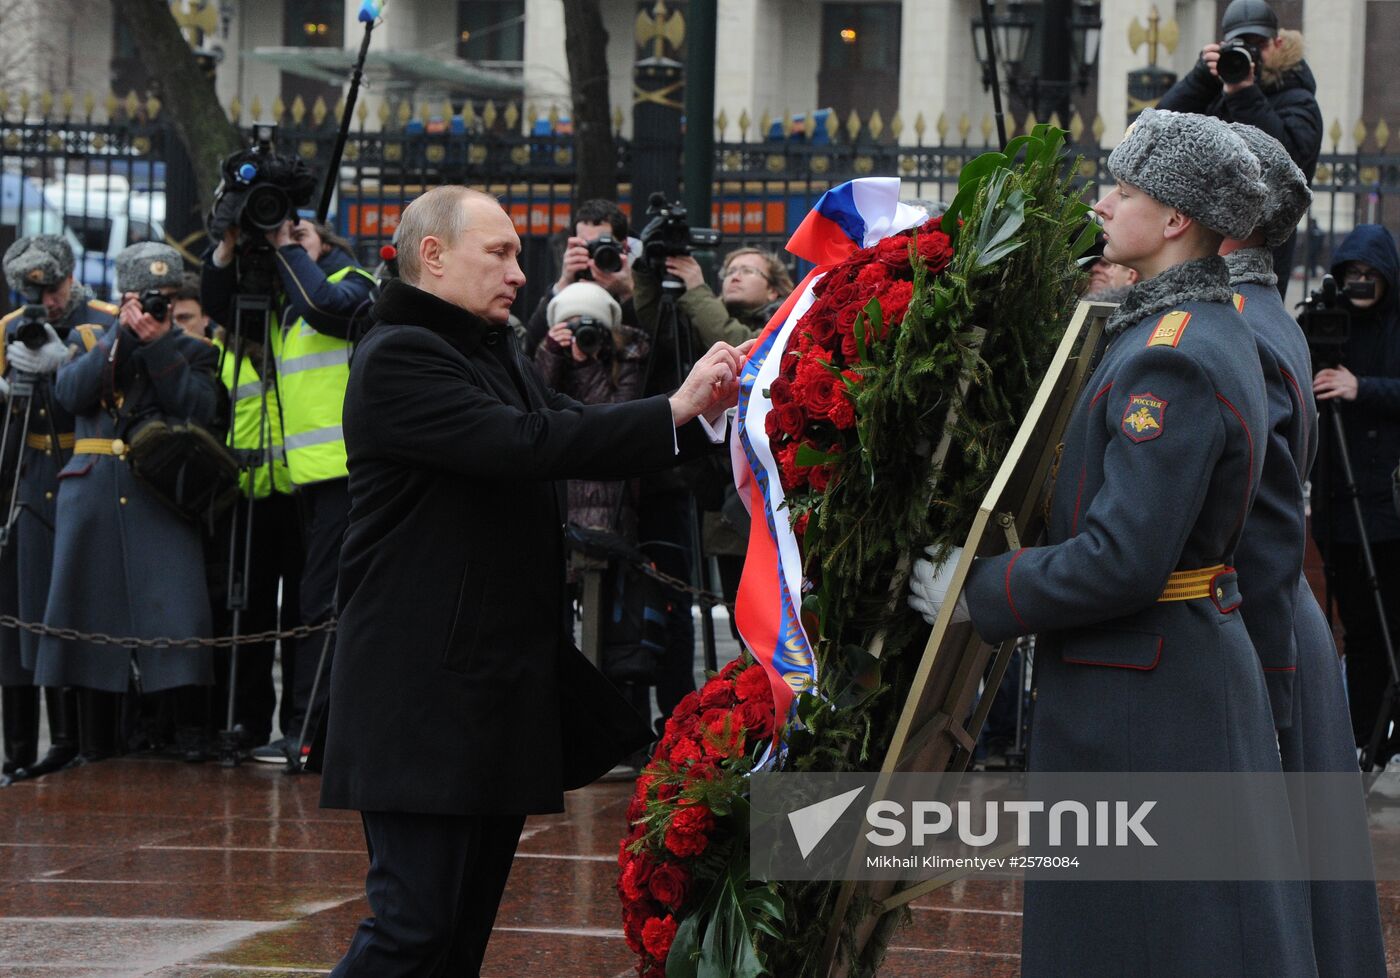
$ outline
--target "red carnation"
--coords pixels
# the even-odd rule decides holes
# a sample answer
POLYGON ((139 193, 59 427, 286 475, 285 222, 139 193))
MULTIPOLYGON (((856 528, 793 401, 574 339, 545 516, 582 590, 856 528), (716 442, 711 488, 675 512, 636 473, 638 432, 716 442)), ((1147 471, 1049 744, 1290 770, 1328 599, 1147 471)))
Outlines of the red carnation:
POLYGON ((645 922, 642 933, 642 941, 646 951, 659 961, 665 961, 677 931, 677 924, 673 917, 669 914, 663 918, 653 918, 645 922))
POLYGON ((693 804, 678 809, 665 833, 664 840, 665 848, 674 855, 682 859, 700 855, 708 845, 708 833, 714 828, 715 822, 710 810, 705 805, 693 804))
POLYGON ((855 407, 848 395, 839 399, 827 415, 837 429, 843 430, 850 429, 855 425, 856 417, 855 407))
POLYGON ((744 755, 744 735, 731 712, 707 725, 707 734, 704 744, 705 750, 712 756, 719 758, 736 758, 744 755))
POLYGON ((833 473, 833 466, 826 464, 811 467, 808 471, 808 480, 814 492, 825 492, 833 473))
POLYGON ((699 745, 694 740, 688 738, 681 738, 671 750, 668 760, 676 769, 683 769, 687 763, 699 760, 703 755, 699 745))
POLYGON ((643 941, 644 927, 647 921, 660 915, 661 908, 648 899, 644 899, 625 905, 623 913, 624 935, 630 948, 637 954, 641 954, 644 946, 643 941))
POLYGON ((638 854, 636 858, 630 861, 622 871, 619 881, 619 888, 623 897, 629 904, 641 899, 646 895, 648 881, 652 872, 651 859, 643 854, 638 854))
POLYGON ((729 679, 737 672, 745 667, 744 658, 740 657, 732 660, 722 667, 718 674, 720 678, 729 679))
POLYGON ((689 874, 678 864, 666 862, 658 866, 650 875, 648 885, 652 896, 663 905, 673 910, 678 910, 683 902, 690 883, 689 874))
POLYGON ((910 265, 910 239, 902 233, 881 240, 876 246, 876 260, 897 267, 910 265))
POLYGON ((857 275, 856 281, 862 288, 879 287, 889 280, 890 274, 888 265, 880 263, 872 263, 863 267, 857 275))
POLYGON ((806 470, 797 467, 796 462, 797 443, 792 442, 776 450, 774 455, 780 469, 781 480, 785 489, 793 491, 799 490, 807 483, 806 470))
POLYGON ((913 283, 906 281, 898 281, 891 284, 880 297, 883 328, 881 338, 888 329, 902 321, 913 296, 913 283))
POLYGON ((755 664, 744 670, 738 677, 735 684, 738 699, 742 702, 758 697, 760 698, 769 694, 771 688, 769 678, 764 668, 760 665, 755 664))
POLYGON ((810 518, 810 512, 803 512, 793 521, 792 526, 794 534, 800 537, 804 535, 807 530, 810 518))

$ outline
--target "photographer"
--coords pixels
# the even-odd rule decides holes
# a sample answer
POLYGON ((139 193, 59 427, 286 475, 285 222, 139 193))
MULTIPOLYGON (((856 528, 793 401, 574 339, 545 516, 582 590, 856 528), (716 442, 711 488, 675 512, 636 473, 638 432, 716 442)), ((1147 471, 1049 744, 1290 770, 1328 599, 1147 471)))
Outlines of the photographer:
MULTIPOLYGON (((591 282, 575 282, 559 292, 547 305, 548 319, 554 323, 534 354, 535 370, 547 386, 584 404, 621 403, 640 398, 649 343, 643 331, 622 324, 620 306, 601 286, 591 282)), ((578 526, 609 530, 635 543, 636 537, 635 487, 627 483, 573 480, 568 483, 568 520, 578 526)))
MULTIPOLYGON (((367 316, 375 286, 373 275, 355 264, 348 244, 326 225, 291 218, 264 232, 249 228, 244 221, 227 214, 227 228, 204 264, 201 287, 205 307, 217 321, 228 323, 234 296, 241 289, 237 259, 250 248, 271 245, 277 277, 271 340, 288 469, 296 491, 305 550, 299 597, 302 622, 318 625, 332 614, 339 553, 348 519, 347 469, 341 419, 354 324, 367 316)), ((316 704, 310 704, 321 643, 305 643, 297 656, 283 656, 283 696, 293 695, 293 708, 281 740, 253 752, 254 758, 275 763, 285 760, 309 711, 313 718, 312 733, 325 700, 328 670, 321 680, 316 704)))
MULTIPOLYGON (((19 238, 5 253, 3 264, 7 283, 26 303, 42 307, 43 315, 36 317, 19 308, 0 321, 0 386, 15 380, 15 395, 9 403, 9 436, 3 480, 6 494, 15 485, 12 464, 19 465, 18 497, 10 539, 6 544, 0 578, 8 610, 26 621, 43 620, 52 570, 54 506, 60 460, 72 446, 74 418, 52 398, 52 377, 68 356, 67 346, 91 337, 114 320, 116 307, 96 299, 73 276, 75 258, 66 240, 56 235, 19 238), (22 378, 31 385, 27 401, 19 396, 22 378), (29 410, 29 430, 24 430, 26 406, 29 410)), ((31 632, 6 629, 0 637, 0 685, 3 689, 5 764, 0 783, 38 776, 60 769, 78 753, 77 696, 72 689, 48 688, 45 692, 51 746, 43 758, 38 759, 39 690, 32 682, 39 637, 31 632)))
MULTIPOLYGON (((1322 144, 1323 126, 1313 73, 1303 58, 1303 37, 1299 31, 1280 29, 1277 15, 1265 0, 1232 0, 1221 19, 1222 42, 1204 45, 1198 64, 1160 99, 1157 108, 1185 112, 1195 112, 1256 127, 1280 141, 1311 183, 1322 144)), ((1285 292, 1292 270, 1292 257, 1297 234, 1273 251, 1281 295, 1285 292)))
MULTIPOLYGON (((75 416, 76 440, 71 458, 58 476, 53 574, 44 621, 48 626, 139 637, 206 637, 212 633, 199 529, 136 475, 128 459, 128 445, 149 421, 209 423, 215 418, 218 400, 213 346, 172 327, 168 298, 182 282, 182 258, 172 247, 143 242, 123 250, 116 259, 117 283, 124 294, 118 323, 103 330, 91 347, 60 367, 55 386, 57 403, 75 416)), ((81 755, 91 761, 122 750, 118 716, 121 697, 132 688, 149 693, 213 681, 209 649, 140 648, 131 652, 105 644, 47 636, 40 640, 35 676, 40 685, 79 686, 81 755)))
MULTIPOLYGON (((1391 498, 1390 476, 1400 455, 1400 310, 1396 296, 1400 257, 1391 234, 1381 225, 1360 225, 1343 240, 1334 254, 1332 272, 1342 292, 1339 303, 1350 315, 1350 331, 1337 363, 1316 371, 1312 388, 1319 402, 1330 402, 1340 410, 1346 433, 1346 444, 1392 637, 1400 641, 1400 521, 1391 498)), ((1345 631, 1344 648, 1352 726, 1357 746, 1368 743, 1390 677, 1377 613, 1363 561, 1358 530, 1345 490, 1339 452, 1334 444, 1326 457, 1318 457, 1313 476, 1313 533, 1319 545, 1345 631)), ((1398 749, 1393 738, 1374 760, 1380 766, 1398 749)))
POLYGON ((572 217, 571 226, 574 233, 568 237, 562 259, 559 277, 537 306, 526 325, 526 350, 534 350, 554 323, 547 315, 548 302, 576 281, 592 281, 604 288, 622 308, 622 323, 635 328, 638 324, 632 301, 634 282, 627 235, 628 225, 626 216, 614 201, 594 199, 580 203, 572 217))
MULTIPOLYGON (((706 348, 716 342, 740 343, 757 335, 792 290, 793 284, 787 268, 776 255, 746 246, 729 253, 720 272, 721 294, 718 298, 705 282, 702 268, 690 254, 666 258, 666 271, 680 280, 686 288, 676 302, 682 318, 689 323, 699 348, 706 348)), ((659 281, 646 267, 639 266, 635 275, 638 315, 644 319, 652 317, 658 298, 659 281)))

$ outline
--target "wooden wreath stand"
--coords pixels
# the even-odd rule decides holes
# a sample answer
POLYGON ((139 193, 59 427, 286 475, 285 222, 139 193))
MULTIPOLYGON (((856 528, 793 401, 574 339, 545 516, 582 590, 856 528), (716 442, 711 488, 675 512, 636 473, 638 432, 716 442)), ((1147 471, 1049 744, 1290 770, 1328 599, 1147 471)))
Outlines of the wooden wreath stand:
MULTIPOLYGON (((1062 436, 1091 368, 1091 361, 1114 305, 1081 302, 1075 311, 1028 412, 975 517, 945 603, 928 639, 880 774, 966 771, 983 725, 1015 647, 1015 639, 994 648, 981 641, 969 624, 949 622, 974 557, 999 555, 1037 537, 1042 530, 1048 497, 1052 490, 1062 436), (984 674, 988 693, 973 707, 984 674)), ((862 956, 883 917, 920 896, 969 875, 963 871, 952 871, 929 879, 871 882, 845 881, 838 893, 818 974, 842 978, 850 971, 851 960, 838 958, 840 938, 849 906, 858 894, 873 903, 854 935, 854 954, 862 956)), ((849 863, 854 869, 865 856, 863 836, 849 863)))

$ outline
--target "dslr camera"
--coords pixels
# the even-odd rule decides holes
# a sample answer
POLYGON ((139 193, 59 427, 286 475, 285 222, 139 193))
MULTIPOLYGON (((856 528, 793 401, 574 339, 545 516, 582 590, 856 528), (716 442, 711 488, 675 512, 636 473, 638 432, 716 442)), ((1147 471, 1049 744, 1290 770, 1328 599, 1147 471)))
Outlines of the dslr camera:
POLYGON ((47 334, 45 327, 48 322, 46 307, 41 304, 26 304, 21 309, 15 323, 14 335, 16 340, 22 343, 31 350, 37 350, 47 342, 47 334))
POLYGON ((606 323, 591 316, 578 316, 568 319, 567 323, 573 338, 574 345, 579 352, 587 356, 595 356, 607 346, 610 350, 611 333, 606 323))
POLYGON ((1218 75, 1223 82, 1229 84, 1236 84, 1245 80, 1254 71, 1257 79, 1257 70, 1262 61, 1262 54, 1258 48, 1242 40, 1238 39, 1221 43, 1217 68, 1218 75))
POLYGON ((688 225, 686 208, 679 202, 669 203, 663 194, 657 192, 650 196, 647 215, 650 219, 640 234, 644 259, 655 275, 662 278, 667 276, 665 264, 667 258, 690 255, 693 248, 713 248, 721 242, 721 232, 713 228, 693 228, 688 225))
POLYGON ((141 293, 139 297, 139 303, 142 311, 158 321, 165 321, 170 309, 170 299, 158 288, 150 288, 141 293))
POLYGON ((1301 305, 1303 310, 1298 319, 1317 366, 1337 365, 1341 362, 1343 350, 1351 333, 1351 315, 1339 300, 1344 297, 1350 299, 1368 299, 1376 297, 1376 282, 1353 282, 1341 288, 1330 273, 1323 277, 1318 289, 1314 290, 1301 305))
MULTIPOLYGON (((602 271, 613 274, 622 270, 622 246, 611 234, 602 234, 586 243, 590 260, 602 271)), ((591 270, 583 269, 575 278, 579 281, 593 280, 591 270)))

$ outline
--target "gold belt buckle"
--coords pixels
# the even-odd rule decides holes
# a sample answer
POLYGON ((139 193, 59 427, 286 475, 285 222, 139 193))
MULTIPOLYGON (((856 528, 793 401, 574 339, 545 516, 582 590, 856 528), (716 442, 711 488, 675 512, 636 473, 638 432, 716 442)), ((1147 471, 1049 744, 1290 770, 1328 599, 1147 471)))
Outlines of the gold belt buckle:
POLYGON ((113 440, 111 444, 112 454, 119 458, 123 458, 126 452, 127 447, 123 440, 118 438, 113 440))

